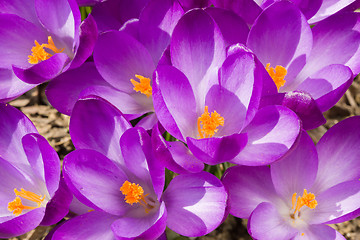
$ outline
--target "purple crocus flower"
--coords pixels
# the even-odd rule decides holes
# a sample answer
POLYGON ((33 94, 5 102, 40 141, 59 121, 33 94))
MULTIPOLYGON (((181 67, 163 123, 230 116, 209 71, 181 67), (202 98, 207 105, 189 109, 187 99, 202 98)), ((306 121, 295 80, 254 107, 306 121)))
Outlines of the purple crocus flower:
POLYGON ((248 231, 256 239, 276 239, 281 240, 296 239, 307 239, 312 240, 323 239, 332 240, 345 238, 333 228, 325 225, 347 221, 360 215, 360 185, 359 150, 358 143, 360 139, 360 117, 352 117, 337 124, 327 131, 315 147, 310 137, 304 131, 297 147, 282 159, 268 167, 255 167, 237 166, 229 168, 225 173, 222 180, 229 193, 229 199, 230 213, 241 218, 249 218, 248 231))
POLYGON ((1 188, 0 203, 1 201, 0 214, 0 238, 8 238, 17 236, 25 233, 33 229, 39 225, 51 225, 56 223, 64 217, 68 212, 68 207, 71 201, 71 195, 68 191, 66 186, 60 178, 60 161, 56 152, 42 136, 38 134, 37 130, 28 118, 18 110, 11 106, 6 104, 0 104, 0 171, 2 179, 0 184, 1 188))
POLYGON ((8 99, 16 97, 23 93, 35 85, 49 80, 70 68, 75 68, 81 65, 91 54, 97 36, 96 25, 92 18, 87 18, 81 25, 80 13, 75 0, 45 1, 47 0, 36 0, 32 1, 3 1, 0 5, 0 16, 2 25, 0 29, 0 49, 2 53, 0 63, 0 68, 9 70, 12 69, 17 77, 29 84, 22 84, 18 83, 18 79, 10 74, 1 77, 1 81, 5 83, 6 90, 2 90, 4 95, 0 96, 1 99, 8 99))
POLYGON ((66 156, 64 160, 64 177, 69 187, 77 198, 83 203, 95 210, 72 219, 58 228, 51 239, 156 239, 162 235, 166 226, 183 235, 190 236, 198 236, 206 234, 216 228, 224 219, 227 194, 220 181, 214 176, 205 172, 197 174, 185 174, 174 178, 164 192, 164 169, 160 162, 152 156, 151 138, 143 128, 130 128, 122 134, 121 125, 126 128, 126 122, 119 111, 114 107, 103 100, 96 98, 87 98, 78 101, 74 109, 70 125, 71 136, 77 149, 66 156), (82 124, 81 128, 74 130, 75 126, 79 126, 82 124), (98 129, 93 128, 96 123, 98 129), (79 142, 82 138, 86 142, 79 142), (91 119, 87 118, 91 114, 91 119))
MULTIPOLYGON (((155 72, 154 101, 155 112, 162 126, 174 137, 187 144, 189 149, 195 157, 208 164, 215 164, 228 161, 240 164, 253 165, 267 164, 279 158, 292 146, 300 130, 299 120, 291 110, 281 106, 269 106, 257 112, 262 89, 262 77, 265 71, 261 64, 249 50, 240 45, 231 46, 228 51, 222 34, 217 24, 206 11, 198 9, 189 11, 179 21, 173 33, 170 45, 170 51, 172 66, 159 66, 155 72)), ((184 144, 176 143, 169 144, 178 146, 173 148, 160 140, 161 147, 159 146, 155 149, 182 150, 184 156, 189 153, 184 144)), ((178 153, 172 152, 172 156, 178 153)))
POLYGON ((360 69, 359 60, 360 30, 359 17, 358 13, 343 13, 335 15, 310 28, 305 17, 295 5, 287 1, 281 1, 273 4, 264 10, 257 19, 250 31, 247 41, 247 45, 256 55, 266 68, 276 85, 270 80, 264 90, 262 106, 270 104, 282 104, 294 110, 302 120, 304 129, 311 129, 319 126, 325 122, 322 112, 326 111, 338 101, 352 83, 353 75, 359 73, 360 69))

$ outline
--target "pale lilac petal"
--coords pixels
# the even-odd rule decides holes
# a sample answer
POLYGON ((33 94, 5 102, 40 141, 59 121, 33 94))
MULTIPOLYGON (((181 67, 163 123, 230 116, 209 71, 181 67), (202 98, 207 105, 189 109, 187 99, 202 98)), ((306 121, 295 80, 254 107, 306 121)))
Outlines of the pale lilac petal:
POLYGON ((325 240, 323 239, 330 240, 345 240, 345 237, 343 236, 333 228, 329 226, 325 225, 317 225, 313 224, 315 225, 310 225, 305 229, 297 234, 292 240, 325 240))
POLYGON ((131 127, 130 124, 117 109, 103 100, 98 98, 86 98, 78 101, 76 104, 72 113, 69 129, 72 140, 77 149, 91 149, 99 151, 111 159, 120 163, 123 163, 119 142, 121 136, 125 130, 131 127))
POLYGON ((159 120, 164 127, 170 134, 179 139, 185 141, 183 140, 188 136, 196 137, 198 133, 197 130, 197 122, 198 116, 196 112, 196 106, 195 97, 189 81, 184 74, 177 69, 171 66, 159 66, 155 73, 156 89, 154 89, 154 107, 159 120), (179 129, 181 131, 181 135, 177 134, 179 129), (171 114, 171 119, 167 118, 169 114, 171 114), (183 104, 179 104, 180 101, 183 104))
POLYGON ((327 1, 323 1, 321 5, 319 10, 317 11, 316 15, 312 17, 309 21, 310 24, 313 24, 322 20, 332 15, 349 5, 355 1, 356 0, 325 0, 327 1))
POLYGON ((64 177, 70 189, 79 200, 85 204, 99 211, 105 211, 112 214, 121 216, 127 212, 130 205, 124 201, 124 196, 121 194, 120 189, 125 181, 128 179, 125 173, 112 161, 96 151, 81 149, 72 152, 65 157, 63 171, 64 177))
POLYGON ((249 220, 248 226, 251 230, 251 236, 255 239, 262 240, 271 239, 282 240, 286 240, 290 239, 296 235, 298 230, 293 228, 290 224, 285 221, 282 215, 280 215, 278 211, 274 205, 268 202, 264 202, 259 204, 253 212, 249 220))
POLYGON ((103 212, 94 211, 81 215, 69 220, 59 227, 53 235, 52 240, 73 240, 77 239, 98 240, 100 239, 105 240, 114 240, 116 239, 111 229, 111 224, 119 217, 103 212))
POLYGON ((353 75, 350 68, 343 65, 337 64, 332 64, 334 65, 329 65, 321 69, 317 72, 309 77, 296 88, 296 90, 300 90, 308 93, 315 99, 319 109, 323 112, 335 105, 338 100, 342 97, 353 81, 353 75))
POLYGON ((311 30, 305 18, 297 7, 293 4, 287 1, 281 1, 276 3, 265 9, 257 19, 250 31, 247 42, 247 46, 254 51, 255 55, 260 59, 264 66, 269 63, 271 67, 275 67, 276 65, 280 65, 287 69, 286 81, 285 85, 280 89, 283 91, 288 91, 291 87, 294 79, 306 63, 306 58, 310 53, 312 45, 312 37, 311 30))
POLYGON ((110 31, 100 35, 94 49, 94 60, 97 68, 102 77, 117 89, 130 93, 140 94, 142 93, 136 93, 133 89, 134 87, 130 80, 133 79, 139 81, 134 75, 140 75, 144 77, 151 78, 155 69, 155 65, 151 56, 145 47, 135 39, 126 33, 121 31, 110 31))
POLYGON ((228 169, 224 174, 222 178, 222 181, 229 194, 228 206, 230 209, 230 213, 235 216, 240 218, 244 218, 248 219, 250 217, 251 213, 257 206, 259 204, 263 202, 272 202, 276 198, 276 194, 271 178, 270 173, 270 169, 265 166, 255 167, 239 166, 235 166, 228 169))
POLYGON ((357 179, 355 180, 341 183, 334 186, 316 195, 317 206, 314 210, 307 209, 307 212, 302 212, 305 218, 309 218, 308 222, 311 224, 318 224, 326 222, 339 223, 337 222, 347 221, 359 216, 359 211, 355 212, 355 214, 349 214, 359 209, 360 207, 359 198, 360 200, 360 183, 357 179), (338 218, 345 216, 346 214, 346 218, 341 218, 341 221, 337 221, 338 218))
POLYGON ((246 146, 248 142, 248 138, 247 134, 241 133, 236 133, 228 136, 207 138, 200 139, 196 139, 188 137, 186 141, 191 152, 200 160, 207 164, 214 165, 228 161, 230 161, 240 153, 246 146))
POLYGON ((301 196, 304 190, 305 189, 309 190, 315 180, 317 172, 318 166, 318 161, 316 149, 314 144, 308 134, 304 131, 302 131, 299 141, 295 147, 286 155, 279 161, 276 162, 271 165, 271 173, 272 181, 277 192, 281 196, 286 200, 290 201, 293 194, 296 193, 301 196))
POLYGON ((212 18, 203 10, 198 9, 196 10, 192 10, 185 14, 179 21, 174 30, 170 44, 171 60, 174 66, 184 73, 189 80, 195 94, 196 100, 199 105, 198 107, 203 111, 203 104, 205 99, 205 95, 210 87, 214 84, 218 82, 218 70, 224 61, 226 53, 224 40, 218 27, 212 18))
POLYGON ((248 142, 246 146, 231 162, 244 165, 253 166, 266 165, 277 160, 290 150, 295 142, 300 132, 301 128, 300 121, 296 114, 286 107, 273 105, 265 107, 259 110, 252 121, 242 132, 248 134, 248 142))
POLYGON ((148 240, 157 239, 165 231, 166 225, 167 214, 164 202, 159 207, 159 208, 156 212, 152 214, 148 214, 143 217, 138 218, 126 217, 121 218, 117 220, 113 223, 111 227, 118 240, 130 240, 141 239, 148 240))
POLYGON ((360 150, 357 143, 360 141, 360 117, 356 116, 344 120, 330 128, 320 140, 316 146, 319 157, 319 169, 322 170, 318 172, 315 187, 318 191, 322 191, 339 183, 360 178, 359 159, 360 150))
POLYGON ((42 27, 37 17, 33 0, 13 0, 11 1, 1 1, 0 4, 0 12, 4 13, 13 14, 18 16, 40 27, 42 27))
POLYGON ((136 127, 141 127, 145 129, 145 130, 149 130, 153 129, 154 125, 159 122, 158 121, 157 117, 155 113, 150 113, 150 114, 141 119, 136 125, 136 127))
POLYGON ((224 187, 218 178, 206 172, 191 174, 184 174, 176 176, 170 183, 163 195, 163 200, 166 204, 166 208, 168 213, 167 226, 179 234, 192 237, 205 235, 213 230, 220 225, 224 217, 227 198, 227 194, 224 187))

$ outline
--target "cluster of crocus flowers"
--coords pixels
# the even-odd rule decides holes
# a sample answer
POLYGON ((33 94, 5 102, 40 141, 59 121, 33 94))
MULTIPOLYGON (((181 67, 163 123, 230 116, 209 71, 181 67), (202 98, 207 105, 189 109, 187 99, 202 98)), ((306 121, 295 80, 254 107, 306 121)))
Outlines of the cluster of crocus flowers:
POLYGON ((245 0, 234 1, 142 0, 20 0, 16 1, 4 0, 0 5, 0 102, 7 102, 37 85, 47 81, 46 95, 50 103, 60 112, 70 116, 69 130, 75 150, 65 156, 61 176, 59 157, 25 116, 5 103, 0 103, 0 169, 3 179, 0 197, 0 237, 11 237, 25 233, 39 225, 50 225, 59 222, 70 210, 69 219, 58 225, 47 238, 55 240, 80 239, 166 239, 166 227, 183 236, 196 237, 210 233, 221 224, 228 214, 249 219, 248 232, 255 239, 312 239, 342 239, 338 232, 325 225, 349 220, 360 215, 360 168, 357 160, 360 118, 352 117, 331 128, 315 147, 305 131, 319 126, 325 122, 323 114, 341 98, 359 71, 360 15, 352 11, 359 1, 245 0), (79 6, 92 5, 90 16, 80 15, 79 6))

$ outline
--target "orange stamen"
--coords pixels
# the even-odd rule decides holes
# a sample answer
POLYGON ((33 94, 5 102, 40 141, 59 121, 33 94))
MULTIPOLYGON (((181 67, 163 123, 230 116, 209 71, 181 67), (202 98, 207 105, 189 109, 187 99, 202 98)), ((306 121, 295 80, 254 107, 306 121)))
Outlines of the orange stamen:
POLYGON ((32 192, 24 190, 22 187, 20 192, 15 187, 14 191, 16 195, 15 199, 11 202, 8 203, 8 210, 17 216, 22 213, 23 210, 26 209, 35 209, 41 206, 41 204, 44 200, 45 198, 45 194, 43 197, 32 192), (20 197, 34 202, 37 203, 38 206, 37 207, 25 206, 23 205, 21 200, 20 197))
POLYGON ((208 106, 205 106, 205 109, 203 114, 198 118, 197 125, 200 138, 209 138, 213 136, 218 130, 217 128, 219 125, 224 126, 224 118, 220 116, 220 114, 215 111, 211 113, 211 117, 208 111, 208 106))
POLYGON ((149 194, 144 195, 144 191, 142 187, 138 184, 132 183, 126 180, 123 184, 120 190, 125 197, 125 202, 131 205, 135 203, 139 203, 140 205, 144 207, 146 213, 147 213, 152 209, 155 207, 146 201, 145 196, 146 198, 149 194))
POLYGON ((306 206, 310 208, 311 209, 315 209, 316 205, 317 207, 317 202, 315 199, 315 195, 312 193, 307 193, 307 191, 305 188, 304 191, 303 196, 299 196, 296 202, 296 204, 295 206, 296 193, 293 194, 292 199, 292 209, 294 209, 294 213, 292 214, 296 215, 294 214, 299 211, 303 206, 306 206))
POLYGON ((134 87, 133 89, 137 92, 140 92, 148 97, 150 97, 152 94, 152 88, 150 84, 151 80, 148 78, 144 77, 140 75, 136 75, 134 76, 140 80, 140 82, 135 81, 134 79, 130 79, 131 83, 135 86, 134 87))
POLYGON ((272 67, 270 67, 270 63, 269 62, 266 66, 266 69, 269 74, 273 80, 276 85, 278 90, 279 90, 280 87, 284 86, 285 82, 286 82, 284 79, 287 73, 287 70, 283 67, 279 65, 276 66, 275 69, 272 67))
POLYGON ((51 36, 48 36, 48 44, 42 44, 40 45, 35 39, 35 46, 31 48, 32 55, 29 55, 28 58, 28 62, 32 64, 36 64, 41 61, 43 61, 48 59, 53 55, 47 52, 46 52, 44 48, 50 49, 54 54, 57 53, 64 51, 64 48, 62 49, 61 50, 56 47, 53 41, 51 36))

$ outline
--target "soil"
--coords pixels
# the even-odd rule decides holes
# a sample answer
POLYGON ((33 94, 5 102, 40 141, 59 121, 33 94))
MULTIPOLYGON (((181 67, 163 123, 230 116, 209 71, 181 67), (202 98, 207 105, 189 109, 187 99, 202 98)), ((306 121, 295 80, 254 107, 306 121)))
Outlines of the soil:
MULTIPOLYGON (((45 137, 58 153, 61 160, 65 157, 64 156, 74 149, 69 133, 69 116, 61 114, 47 103, 42 90, 40 93, 44 103, 39 105, 38 89, 30 91, 14 101, 10 102, 10 104, 20 109, 26 115, 30 118, 37 128, 40 134, 45 137)), ((308 131, 314 142, 317 142, 326 131, 332 126, 338 122, 348 117, 356 115, 360 115, 360 79, 358 76, 349 89, 336 105, 324 114, 327 120, 326 124, 315 129, 308 131)), ((246 228, 247 220, 229 216, 216 230, 205 236, 196 238, 189 238, 192 240, 248 240, 252 239, 248 234, 246 228)), ((355 219, 344 223, 330 225, 335 228, 349 240, 360 240, 360 218, 355 219)), ((48 227, 40 226, 26 234, 15 238, 11 238, 11 240, 36 240, 43 239, 54 226, 48 227)), ((166 230, 169 240, 182 240, 189 239, 176 234, 170 230, 166 230)))

